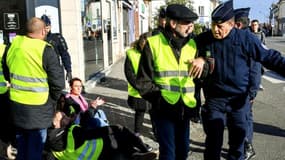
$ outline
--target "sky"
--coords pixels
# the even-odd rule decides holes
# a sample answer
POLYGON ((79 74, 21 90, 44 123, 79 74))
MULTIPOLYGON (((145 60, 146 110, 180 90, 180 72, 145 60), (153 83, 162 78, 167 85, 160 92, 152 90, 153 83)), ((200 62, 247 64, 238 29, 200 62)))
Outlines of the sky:
MULTIPOLYGON (((280 0, 234 0, 234 9, 241 8, 251 7, 250 12, 249 18, 252 20, 253 19, 257 19, 261 22, 267 22, 268 24, 269 19, 269 15, 270 11, 269 8, 270 8, 272 3, 276 3, 280 0)), ((222 0, 225 1, 227 0, 222 0)))

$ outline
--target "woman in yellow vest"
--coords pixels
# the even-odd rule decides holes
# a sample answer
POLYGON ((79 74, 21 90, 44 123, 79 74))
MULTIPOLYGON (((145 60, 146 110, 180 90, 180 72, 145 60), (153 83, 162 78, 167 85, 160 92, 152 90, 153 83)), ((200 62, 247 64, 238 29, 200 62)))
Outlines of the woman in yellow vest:
POLYGON ((48 135, 47 140, 46 147, 52 151, 53 156, 59 160, 71 160, 86 159, 95 160, 99 159, 102 160, 106 160, 114 158, 119 152, 130 158, 135 159, 148 160, 152 160, 156 158, 156 153, 147 151, 147 148, 143 142, 132 132, 123 126, 117 125, 101 127, 90 129, 85 128, 78 125, 73 125, 71 118, 66 116, 64 112, 57 111, 55 114, 53 121, 53 127, 48 130, 48 135))
MULTIPOLYGON (((144 99, 140 96, 139 92, 135 89, 136 83, 137 72, 139 67, 139 63, 141 55, 141 53, 145 44, 147 40, 147 38, 151 36, 151 32, 146 32, 148 33, 143 33, 139 38, 139 39, 132 43, 131 48, 126 51, 127 55, 126 56, 124 67, 125 76, 128 81, 128 99, 127 101, 129 106, 135 111, 134 124, 134 131, 137 136, 141 136, 143 126, 144 116, 146 111, 151 109, 151 105, 144 99)), ((153 129, 155 135, 155 133, 154 124, 153 129)))

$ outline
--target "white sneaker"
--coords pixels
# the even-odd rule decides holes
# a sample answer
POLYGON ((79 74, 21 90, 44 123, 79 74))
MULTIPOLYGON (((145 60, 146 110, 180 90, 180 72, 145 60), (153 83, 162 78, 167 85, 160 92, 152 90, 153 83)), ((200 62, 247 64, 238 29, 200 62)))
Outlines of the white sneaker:
POLYGON ((261 83, 259 86, 259 90, 263 91, 264 89, 263 85, 261 83))

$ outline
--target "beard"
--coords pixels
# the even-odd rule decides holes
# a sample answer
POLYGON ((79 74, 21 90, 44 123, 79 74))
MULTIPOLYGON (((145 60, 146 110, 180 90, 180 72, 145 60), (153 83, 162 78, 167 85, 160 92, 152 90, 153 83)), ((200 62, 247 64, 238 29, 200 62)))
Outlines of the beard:
POLYGON ((179 29, 176 27, 174 30, 176 35, 181 38, 186 38, 190 33, 189 34, 189 29, 188 29, 184 32, 183 32, 179 29))

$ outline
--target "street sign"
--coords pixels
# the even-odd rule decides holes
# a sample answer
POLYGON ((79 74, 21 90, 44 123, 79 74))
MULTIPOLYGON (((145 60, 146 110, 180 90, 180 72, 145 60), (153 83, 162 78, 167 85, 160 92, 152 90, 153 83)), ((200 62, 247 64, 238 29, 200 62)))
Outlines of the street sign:
POLYGON ((20 29, 19 21, 19 17, 18 13, 4 13, 4 29, 9 30, 15 30, 20 29))

